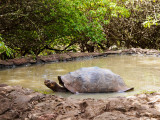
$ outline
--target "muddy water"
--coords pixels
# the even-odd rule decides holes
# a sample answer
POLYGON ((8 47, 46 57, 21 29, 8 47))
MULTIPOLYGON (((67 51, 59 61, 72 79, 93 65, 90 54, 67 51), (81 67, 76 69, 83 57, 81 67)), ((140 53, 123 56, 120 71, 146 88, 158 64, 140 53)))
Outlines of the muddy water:
POLYGON ((81 98, 104 98, 116 96, 126 96, 131 95, 142 92, 143 91, 150 91, 159 90, 160 88, 160 58, 143 56, 124 56, 126 55, 120 56, 115 56, 111 55, 111 56, 92 59, 86 59, 69 62, 64 62, 48 64, 32 66, 18 68, 5 70, 0 71, 0 83, 5 83, 11 85, 20 85, 24 87, 29 88, 36 90, 45 91, 48 93, 52 93, 52 91, 47 88, 43 83, 44 79, 48 79, 57 81, 57 76, 59 75, 63 75, 67 73, 78 69, 82 67, 88 67, 97 66, 102 68, 106 68, 111 70, 115 73, 120 75, 124 80, 127 85, 135 88, 135 90, 131 92, 123 93, 114 93, 88 94, 84 94, 74 95, 70 93, 54 93, 60 96, 66 97, 81 98))

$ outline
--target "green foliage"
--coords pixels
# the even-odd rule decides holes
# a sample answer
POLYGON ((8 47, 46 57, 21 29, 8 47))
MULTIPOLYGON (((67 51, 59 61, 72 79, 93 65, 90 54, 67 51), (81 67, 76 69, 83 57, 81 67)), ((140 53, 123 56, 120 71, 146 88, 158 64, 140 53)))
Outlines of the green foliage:
POLYGON ((51 23, 51 20, 46 18, 50 13, 50 11, 49 4, 46 8, 45 4, 43 4, 41 0, 28 1, 24 0, 18 0, 14 1, 5 1, 1 2, 0 6, 0 15, 1 13, 0 21, 2 21, 0 33, 1 33, 5 43, 7 46, 13 49, 19 54, 22 56, 33 53, 36 55, 37 55, 44 49, 45 45, 49 44, 49 43, 45 35, 45 30, 44 26, 49 26, 47 25, 51 23))
POLYGON ((15 1, 4 1, 0 6, 1 15, 0 20, 4 22, 2 22, 2 28, 0 32, 4 40, 5 44, 16 51, 16 52, 22 56, 24 56, 28 54, 32 54, 37 55, 41 52, 46 49, 53 50, 57 52, 62 52, 71 50, 75 52, 77 48, 74 46, 79 46, 81 51, 94 52, 94 47, 100 47, 104 49, 102 43, 106 43, 106 34, 104 31, 106 25, 109 24, 111 18, 114 17, 124 17, 124 16, 128 17, 130 12, 122 6, 117 5, 116 1, 106 0, 33 0, 29 1, 23 0, 17 0, 15 1))
POLYGON ((113 18, 111 19, 109 24, 107 25, 105 30, 108 35, 107 34, 108 43, 108 47, 111 46, 115 45, 118 47, 126 47, 128 48, 133 47, 137 47, 153 49, 160 49, 160 28, 159 23, 160 23, 159 13, 160 7, 160 2, 156 0, 155 1, 151 0, 128 0, 124 2, 120 2, 120 0, 119 0, 118 4, 125 6, 130 12, 130 17, 127 18, 123 17, 116 19, 118 18, 113 18))
POLYGON ((159 21, 160 23, 160 14, 157 14, 159 15, 155 18, 149 16, 147 17, 145 22, 143 22, 143 24, 145 28, 149 27, 149 28, 154 25, 160 25, 159 21), (157 18, 158 16, 158 20, 157 18))
MULTIPOLYGON (((6 53, 6 54, 9 58, 12 54, 13 53, 11 49, 7 47, 3 41, 2 42, 2 37, 0 35, 0 56, 2 53, 6 53)), ((4 58, 3 57, 3 59, 4 59, 4 58)))
POLYGON ((113 45, 120 47, 134 47, 151 48, 155 48, 159 49, 160 47, 159 33, 160 33, 158 25, 159 25, 160 16, 159 12, 159 2, 156 0, 93 0, 21 0, 11 1, 7 0, 1 2, 0 7, 0 17, 1 25, 0 34, 2 34, 3 42, 0 43, 1 47, 1 52, 6 51, 6 55, 7 54, 11 53, 10 49, 13 49, 16 53, 16 55, 24 56, 30 54, 36 56, 40 54, 46 55, 55 52, 77 51, 86 52, 84 51, 93 52, 96 50, 103 50, 113 45))
POLYGON ((53 28, 57 28, 57 33, 60 38, 60 39, 65 36, 71 36, 69 37, 73 39, 67 40, 69 44, 70 43, 74 42, 86 47, 87 43, 89 42, 93 44, 93 46, 98 43, 101 43, 102 41, 106 41, 106 35, 104 32, 104 25, 107 25, 112 17, 119 17, 124 16, 128 17, 130 15, 129 14, 128 10, 123 7, 118 6, 115 2, 112 2, 108 0, 60 0, 61 1, 56 1, 56 6, 53 6, 53 8, 51 14, 55 19, 56 25, 51 27, 53 28))
MULTIPOLYGON (((146 16, 146 19, 143 23, 144 27, 147 27, 145 28, 149 27, 149 28, 154 25, 160 25, 160 16, 159 9, 160 11, 159 4, 156 4, 160 2, 157 0, 150 0, 148 1, 147 2, 148 6, 151 6, 150 10, 151 8, 151 12, 146 16)), ((142 2, 142 3, 147 1, 144 0, 140 2, 142 2)))

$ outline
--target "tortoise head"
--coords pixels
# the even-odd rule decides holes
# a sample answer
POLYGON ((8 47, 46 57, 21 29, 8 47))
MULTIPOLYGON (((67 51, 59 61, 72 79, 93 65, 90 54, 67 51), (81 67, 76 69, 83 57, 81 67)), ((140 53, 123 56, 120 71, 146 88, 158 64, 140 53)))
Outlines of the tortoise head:
POLYGON ((47 80, 45 80, 44 83, 46 86, 56 92, 67 92, 68 90, 64 87, 59 86, 55 81, 47 80))
POLYGON ((55 90, 55 89, 57 85, 57 83, 53 81, 49 80, 45 80, 44 83, 47 87, 53 90, 55 90))

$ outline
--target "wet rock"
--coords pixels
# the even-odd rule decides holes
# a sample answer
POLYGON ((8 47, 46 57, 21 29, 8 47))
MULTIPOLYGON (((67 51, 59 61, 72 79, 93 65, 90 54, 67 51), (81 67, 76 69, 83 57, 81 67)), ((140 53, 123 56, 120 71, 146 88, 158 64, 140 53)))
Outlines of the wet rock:
POLYGON ((87 102, 83 102, 79 104, 80 108, 82 113, 85 112, 87 106, 88 106, 87 102))
POLYGON ((61 54, 57 54, 59 55, 58 58, 59 61, 63 61, 68 60, 66 61, 71 60, 72 60, 71 56, 69 54, 65 53, 61 54))
POLYGON ((6 85, 7 86, 1 85, 4 87, 0 87, 1 94, 8 93, 14 90, 14 88, 10 86, 6 85))
POLYGON ((0 60, 0 64, 3 65, 4 65, 8 66, 13 65, 13 61, 4 60, 0 60))
POLYGON ((102 114, 97 116, 92 120, 134 120, 139 119, 131 116, 128 116, 118 111, 119 112, 115 111, 117 112, 105 112, 102 114))
POLYGON ((53 55, 55 54, 47 56, 41 56, 37 57, 37 62, 53 62, 58 61, 58 55, 57 54, 53 55))
POLYGON ((68 99, 58 97, 53 95, 44 95, 40 93, 35 92, 29 89, 26 89, 19 86, 5 86, 1 85, 4 87, 0 87, 0 120, 13 120, 11 119, 20 120, 86 120, 90 119, 97 120, 126 120, 149 119, 158 120, 160 117, 160 103, 159 99, 160 97, 160 93, 148 94, 143 94, 129 97, 125 98, 125 97, 110 98, 101 100, 87 99, 82 100, 76 99, 66 98, 68 99))
POLYGON ((9 109, 10 111, 11 106, 11 102, 12 104, 11 100, 8 99, 3 97, 3 96, 0 95, 0 115, 1 115, 8 111, 9 109))
POLYGON ((0 84, 0 87, 5 87, 9 85, 6 84, 0 84))
POLYGON ((29 62, 27 58, 23 58, 19 59, 14 59, 12 60, 14 65, 19 65, 17 66, 27 64, 29 62))

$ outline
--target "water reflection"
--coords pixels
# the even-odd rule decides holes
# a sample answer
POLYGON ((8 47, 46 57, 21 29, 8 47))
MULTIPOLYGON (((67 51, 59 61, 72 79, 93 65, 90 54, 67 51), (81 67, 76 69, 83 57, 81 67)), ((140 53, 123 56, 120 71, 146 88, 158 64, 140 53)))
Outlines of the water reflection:
POLYGON ((87 94, 83 94, 75 95, 68 93, 56 93, 56 94, 64 97, 85 98, 91 97, 92 98, 103 98, 117 96, 128 95, 132 95, 141 91, 146 90, 158 90, 160 87, 160 58, 143 56, 112 56, 111 54, 111 56, 92 59, 89 59, 74 61, 57 63, 40 65, 24 67, 12 69, 4 70, 0 71, 0 83, 5 83, 11 85, 20 85, 24 87, 39 90, 43 90, 50 91, 43 83, 44 79, 48 79, 57 81, 57 76, 66 74, 67 73, 78 69, 82 67, 90 67, 97 66, 102 68, 106 68, 111 70, 115 73, 120 75, 124 80, 127 85, 131 87, 135 87, 135 91, 130 92, 126 93, 115 93, 87 94))

